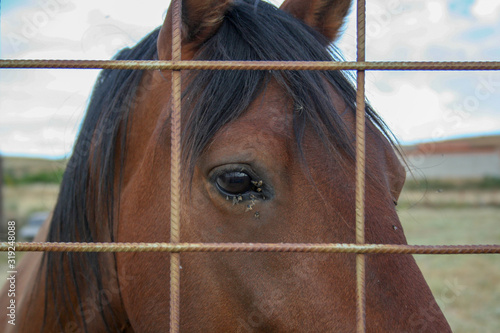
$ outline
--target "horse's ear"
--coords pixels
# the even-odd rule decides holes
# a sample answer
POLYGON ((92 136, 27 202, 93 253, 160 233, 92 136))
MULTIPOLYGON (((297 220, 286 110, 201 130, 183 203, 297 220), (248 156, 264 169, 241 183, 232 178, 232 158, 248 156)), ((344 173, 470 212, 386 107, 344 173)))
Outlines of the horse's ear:
POLYGON ((339 36, 339 32, 350 9, 352 0, 287 0, 281 5, 280 9, 284 10, 307 24, 325 36, 328 40, 332 42, 339 36))
MULTIPOLYGON (((214 34, 220 26, 223 20, 225 14, 235 0, 182 0, 182 43, 183 51, 195 51, 200 45, 214 34)), ((158 55, 160 60, 166 60, 171 59, 172 41, 172 4, 169 9, 159 35, 157 44, 158 48, 158 55)))

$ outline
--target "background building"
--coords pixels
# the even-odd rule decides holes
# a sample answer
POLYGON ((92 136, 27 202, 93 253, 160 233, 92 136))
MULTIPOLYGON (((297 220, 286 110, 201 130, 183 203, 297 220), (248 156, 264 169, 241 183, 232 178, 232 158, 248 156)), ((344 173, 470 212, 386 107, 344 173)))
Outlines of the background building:
POLYGON ((424 178, 431 180, 450 180, 471 179, 500 178, 500 136, 488 136, 484 137, 464 138, 460 139, 436 142, 432 142, 410 146, 403 147, 409 167, 408 179, 413 176, 416 180, 424 178))

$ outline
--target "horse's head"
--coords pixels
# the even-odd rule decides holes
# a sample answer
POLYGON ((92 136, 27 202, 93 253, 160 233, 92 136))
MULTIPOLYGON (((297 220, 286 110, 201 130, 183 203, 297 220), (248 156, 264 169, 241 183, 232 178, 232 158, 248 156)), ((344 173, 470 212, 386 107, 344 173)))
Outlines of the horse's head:
MULTIPOLYGON (((354 174, 354 89, 341 72, 183 71, 183 174, 181 242, 252 242, 355 243, 354 174)), ((350 254, 206 253, 183 253, 181 257, 181 329, 186 332, 269 331, 353 331, 355 323, 355 256, 350 254)), ((352 1, 311 1, 287 0, 278 11, 267 4, 253 1, 226 1, 186 0, 183 4, 182 59, 225 60, 332 60, 331 50, 326 47, 337 35, 352 1)), ((143 76, 138 92, 142 95, 130 117, 126 144, 116 241, 164 242, 169 240, 170 188, 170 73, 157 71, 143 76)), ((412 257, 408 255, 367 255, 367 325, 371 331, 413 331, 432 326, 437 331, 447 331, 448 327, 412 257)), ((370 243, 406 244, 395 206, 406 174, 386 136, 383 124, 371 109, 367 108, 366 240, 370 243)), ((120 280, 123 303, 132 327, 138 331, 156 331, 168 326, 169 272, 169 254, 123 254, 117 254, 117 269, 126 271, 129 278, 120 280)), ((170 10, 156 41, 159 60, 171 59, 171 14, 170 10)))

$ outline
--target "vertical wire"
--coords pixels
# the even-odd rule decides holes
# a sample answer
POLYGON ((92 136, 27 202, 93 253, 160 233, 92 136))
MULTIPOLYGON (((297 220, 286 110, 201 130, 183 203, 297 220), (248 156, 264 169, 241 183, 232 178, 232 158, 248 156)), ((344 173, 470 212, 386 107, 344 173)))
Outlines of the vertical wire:
MULTIPOLYGON (((181 138, 181 72, 175 69, 172 73, 172 102, 171 125, 171 205, 170 228, 170 243, 178 243, 180 239, 180 196, 181 138)), ((170 253, 170 333, 179 333, 180 311, 180 253, 170 253)), ((172 0, 173 9, 172 16, 172 62, 181 61, 181 0, 172 0)))
MULTIPOLYGON (((357 70, 356 117, 356 244, 365 244, 365 121, 365 70, 357 70)), ((366 307, 365 264, 365 254, 356 254, 356 315, 357 333, 364 333, 366 330, 366 315, 365 311, 366 307)), ((365 0, 358 0, 357 5, 357 62, 365 62, 365 0)))

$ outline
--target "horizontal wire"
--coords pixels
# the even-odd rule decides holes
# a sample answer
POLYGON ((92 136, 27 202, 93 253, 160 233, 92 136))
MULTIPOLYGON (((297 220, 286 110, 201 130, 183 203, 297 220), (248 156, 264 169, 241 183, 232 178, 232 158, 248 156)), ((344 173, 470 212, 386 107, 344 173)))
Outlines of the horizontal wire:
POLYGON ((0 60, 0 68, 15 68, 20 69, 24 68, 69 69, 121 69, 128 70, 132 69, 145 70, 227 70, 500 70, 500 61, 472 62, 345 62, 311 61, 174 61, 146 61, 124 60, 0 60))
POLYGON ((51 252, 169 252, 173 253, 184 252, 306 252, 329 253, 357 253, 372 254, 377 253, 400 254, 470 254, 493 253, 500 254, 500 245, 408 245, 386 244, 344 244, 332 243, 328 244, 292 243, 170 243, 75 243, 53 242, 18 242, 13 245, 3 241, 0 245, 0 252, 11 251, 27 251, 32 252, 36 251, 51 252))

